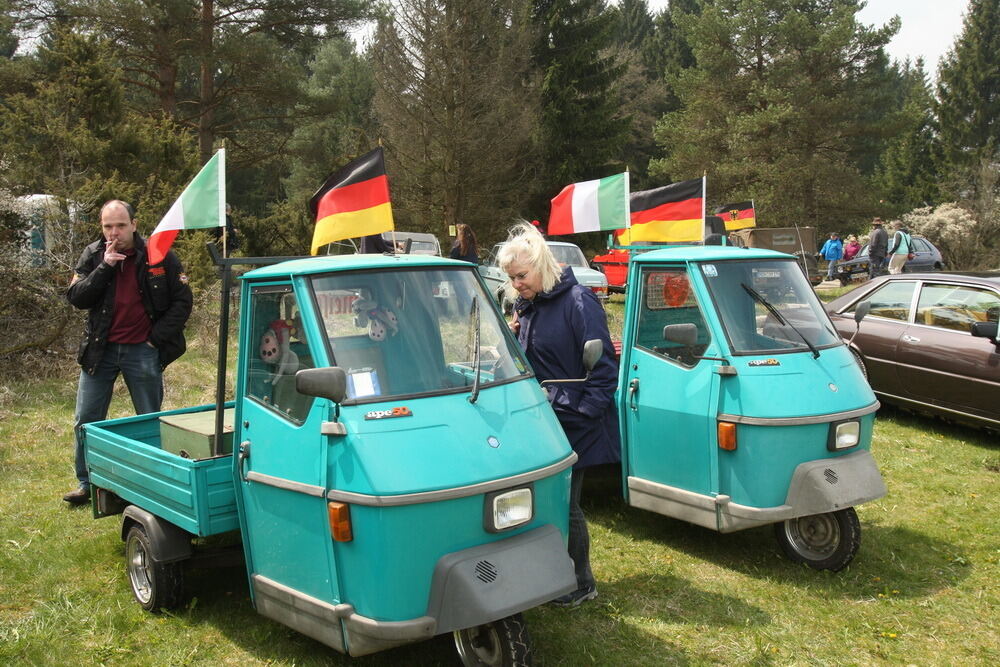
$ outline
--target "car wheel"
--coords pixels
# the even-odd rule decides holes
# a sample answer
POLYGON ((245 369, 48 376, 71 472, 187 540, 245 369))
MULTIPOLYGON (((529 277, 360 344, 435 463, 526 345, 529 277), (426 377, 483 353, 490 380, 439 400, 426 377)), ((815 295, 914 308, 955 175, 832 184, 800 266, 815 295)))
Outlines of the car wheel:
POLYGON ((858 351, 853 348, 849 348, 862 373, 863 377, 868 381, 868 375, 866 366, 862 356, 858 351))
POLYGON ((180 605, 183 589, 183 574, 181 562, 162 563, 155 561, 152 555, 151 541, 144 527, 138 524, 131 527, 126 537, 126 566, 133 594, 136 600, 145 610, 154 612, 160 609, 173 609, 180 605))
POLYGON ((806 564, 813 569, 820 570, 840 571, 850 563, 860 547, 860 523, 853 507, 837 511, 791 519, 775 524, 775 536, 782 550, 790 560, 806 564))
POLYGON ((532 665, 532 653, 531 640, 521 614, 516 614, 496 621, 471 628, 454 631, 455 646, 463 665, 469 666, 516 667, 532 665))

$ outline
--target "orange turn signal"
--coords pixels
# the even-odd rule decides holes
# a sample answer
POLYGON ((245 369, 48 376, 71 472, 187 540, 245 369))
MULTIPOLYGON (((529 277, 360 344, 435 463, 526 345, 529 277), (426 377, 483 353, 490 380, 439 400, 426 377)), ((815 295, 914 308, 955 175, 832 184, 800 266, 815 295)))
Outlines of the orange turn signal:
POLYGON ((717 431, 718 445, 721 449, 729 451, 735 451, 737 447, 736 430, 736 424, 729 422, 718 422, 717 427, 717 431))
POLYGON ((335 541, 344 542, 350 542, 353 538, 349 508, 349 504, 338 502, 328 502, 328 516, 332 534, 335 541))

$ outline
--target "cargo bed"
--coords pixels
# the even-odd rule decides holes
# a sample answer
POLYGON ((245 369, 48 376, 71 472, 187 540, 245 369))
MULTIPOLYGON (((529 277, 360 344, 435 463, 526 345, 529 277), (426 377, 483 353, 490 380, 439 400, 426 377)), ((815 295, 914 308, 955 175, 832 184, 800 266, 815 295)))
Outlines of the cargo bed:
POLYGON ((195 407, 92 423, 84 427, 90 480, 93 486, 113 492, 127 503, 136 505, 197 536, 203 537, 239 529, 232 468, 232 454, 197 460, 186 458, 161 449, 160 416, 214 411, 214 404, 195 407))

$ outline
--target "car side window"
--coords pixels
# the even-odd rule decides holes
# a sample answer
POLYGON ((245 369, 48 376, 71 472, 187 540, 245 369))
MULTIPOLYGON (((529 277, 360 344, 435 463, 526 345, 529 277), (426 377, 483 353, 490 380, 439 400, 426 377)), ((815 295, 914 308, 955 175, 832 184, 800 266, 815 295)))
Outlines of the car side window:
POLYGON ((912 238, 914 252, 931 252, 931 248, 928 243, 928 242, 923 239, 917 238, 912 238))
POLYGON ((297 301, 290 286, 269 286, 252 289, 251 297, 251 343, 253 351, 249 361, 249 378, 247 386, 247 395, 286 418, 298 423, 304 422, 313 402, 313 398, 298 393, 295 386, 295 373, 300 369, 313 367, 313 353, 302 329, 297 301))
POLYGON ((957 331, 970 332, 972 325, 977 322, 997 322, 1000 315, 1000 295, 990 290, 967 286, 952 285, 937 283, 925 283, 921 290, 917 308, 916 323, 957 331))
MULTIPOLYGON (((915 281, 894 281, 886 283, 881 287, 870 294, 867 299, 872 306, 868 315, 903 321, 909 321, 915 281)), ((854 305, 847 312, 854 313, 854 305)))
POLYGON ((687 273, 683 268, 665 270, 648 270, 643 273, 641 305, 637 321, 636 346, 675 361, 688 367, 694 366, 699 361, 696 357, 703 354, 710 341, 710 335, 695 293, 691 287, 687 273), (664 327, 673 324, 694 324, 696 331, 696 342, 690 346, 665 340, 663 336, 664 327))

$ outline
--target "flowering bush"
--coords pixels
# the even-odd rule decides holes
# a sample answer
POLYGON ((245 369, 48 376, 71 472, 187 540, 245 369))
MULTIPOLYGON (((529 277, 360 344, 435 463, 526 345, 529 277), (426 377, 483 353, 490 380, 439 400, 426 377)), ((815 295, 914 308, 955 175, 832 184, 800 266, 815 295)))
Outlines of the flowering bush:
POLYGON ((975 268, 982 262, 981 226, 968 210, 956 203, 945 203, 935 207, 925 207, 916 209, 902 216, 903 225, 912 233, 927 237, 941 250, 947 268, 953 270, 965 270, 975 268))

